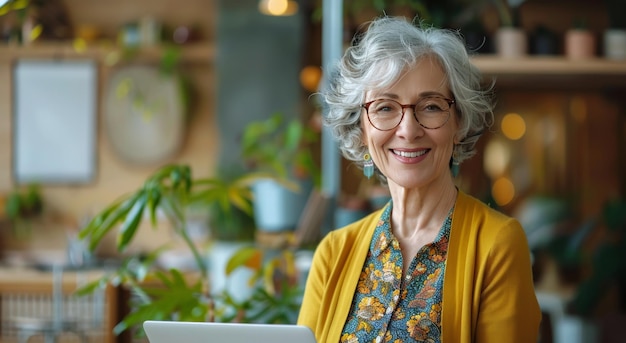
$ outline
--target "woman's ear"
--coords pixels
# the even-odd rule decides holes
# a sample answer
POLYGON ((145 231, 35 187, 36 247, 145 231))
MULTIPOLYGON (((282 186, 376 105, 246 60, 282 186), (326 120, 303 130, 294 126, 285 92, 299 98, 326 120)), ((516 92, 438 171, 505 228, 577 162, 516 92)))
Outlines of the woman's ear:
POLYGON ((360 137, 362 147, 363 146, 367 146, 367 135, 366 130, 362 121, 361 120, 360 127, 361 132, 360 137))
POLYGON ((460 137, 460 133, 457 132, 454 136, 453 141, 454 145, 457 145, 461 143, 462 139, 460 137))

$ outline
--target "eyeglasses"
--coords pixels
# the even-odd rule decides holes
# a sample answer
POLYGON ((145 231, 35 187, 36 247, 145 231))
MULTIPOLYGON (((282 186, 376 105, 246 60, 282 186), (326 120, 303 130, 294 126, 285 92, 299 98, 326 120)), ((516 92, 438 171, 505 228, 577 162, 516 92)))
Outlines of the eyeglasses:
POLYGON ((446 124, 450 116, 450 108, 456 101, 447 98, 434 96, 421 98, 416 104, 409 104, 403 105, 394 100, 388 99, 377 99, 366 103, 361 106, 366 110, 369 122, 377 129, 382 131, 386 131, 394 129, 401 123, 406 108, 411 108, 416 119, 421 126, 427 129, 437 129, 446 124))

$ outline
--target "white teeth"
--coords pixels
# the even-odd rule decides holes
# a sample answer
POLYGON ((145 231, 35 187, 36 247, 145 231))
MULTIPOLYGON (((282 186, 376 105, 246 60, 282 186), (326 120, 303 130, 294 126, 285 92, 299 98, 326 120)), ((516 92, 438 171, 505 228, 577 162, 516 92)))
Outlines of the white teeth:
POLYGON ((399 151, 393 150, 393 153, 400 156, 410 158, 414 158, 425 154, 426 152, 426 150, 422 150, 415 152, 411 152, 399 151))

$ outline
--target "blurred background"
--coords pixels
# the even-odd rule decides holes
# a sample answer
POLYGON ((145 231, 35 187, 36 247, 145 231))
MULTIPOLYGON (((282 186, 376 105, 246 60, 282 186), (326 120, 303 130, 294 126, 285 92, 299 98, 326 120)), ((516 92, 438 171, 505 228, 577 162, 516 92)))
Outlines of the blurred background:
MULTIPOLYGON (((241 151, 244 132, 249 123, 269 118, 277 113, 301 121, 318 138, 307 146, 321 170, 325 190, 336 203, 337 214, 359 217, 378 206, 386 192, 326 146, 326 137, 319 124, 322 113, 315 94, 323 84, 325 49, 330 49, 323 33, 331 26, 345 48, 355 34, 367 27, 365 22, 383 13, 419 18, 426 24, 458 30, 466 40, 475 64, 483 71, 486 85, 495 80, 496 109, 494 126, 479 141, 478 154, 461 166, 458 187, 522 222, 532 251, 536 286, 545 314, 543 342, 626 342, 626 338, 615 334, 626 322, 626 182, 626 2, 622 0, 401 1, 345 0, 338 21, 324 13, 321 0, 133 0, 11 0, 0 9, 0 249, 7 278, 26 273, 29 266, 56 261, 67 263, 70 250, 81 244, 75 236, 95 215, 122 196, 139 188, 150 175, 166 164, 190 165, 194 177, 216 177, 233 172, 245 162, 241 151)), ((149 252, 173 238, 168 230, 153 230, 142 224, 132 245, 124 253, 117 252, 113 235, 97 248, 94 258, 109 259, 149 252)), ((196 208, 191 215, 201 232, 211 230, 207 212, 196 208)), ((15 339, 15 332, 2 329, 2 341, 15 339)), ((341 225, 322 223, 321 233, 341 225)), ((12 315, 11 310, 3 309, 2 322, 12 315)), ((109 325, 119 320, 118 314, 110 314, 109 325)), ((107 341, 121 338, 107 334, 107 341)))

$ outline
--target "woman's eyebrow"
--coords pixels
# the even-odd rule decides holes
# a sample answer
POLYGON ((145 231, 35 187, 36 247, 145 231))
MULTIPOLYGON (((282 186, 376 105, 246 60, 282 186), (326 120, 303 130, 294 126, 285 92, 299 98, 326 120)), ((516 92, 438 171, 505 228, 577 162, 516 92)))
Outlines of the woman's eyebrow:
MULTIPOLYGON (((432 96, 437 96, 447 98, 448 96, 444 94, 437 91, 426 91, 418 94, 420 98, 422 98, 432 96)), ((377 94, 373 97, 374 99, 387 98, 396 100, 400 98, 399 97, 398 95, 394 93, 383 93, 381 94, 377 94)))

